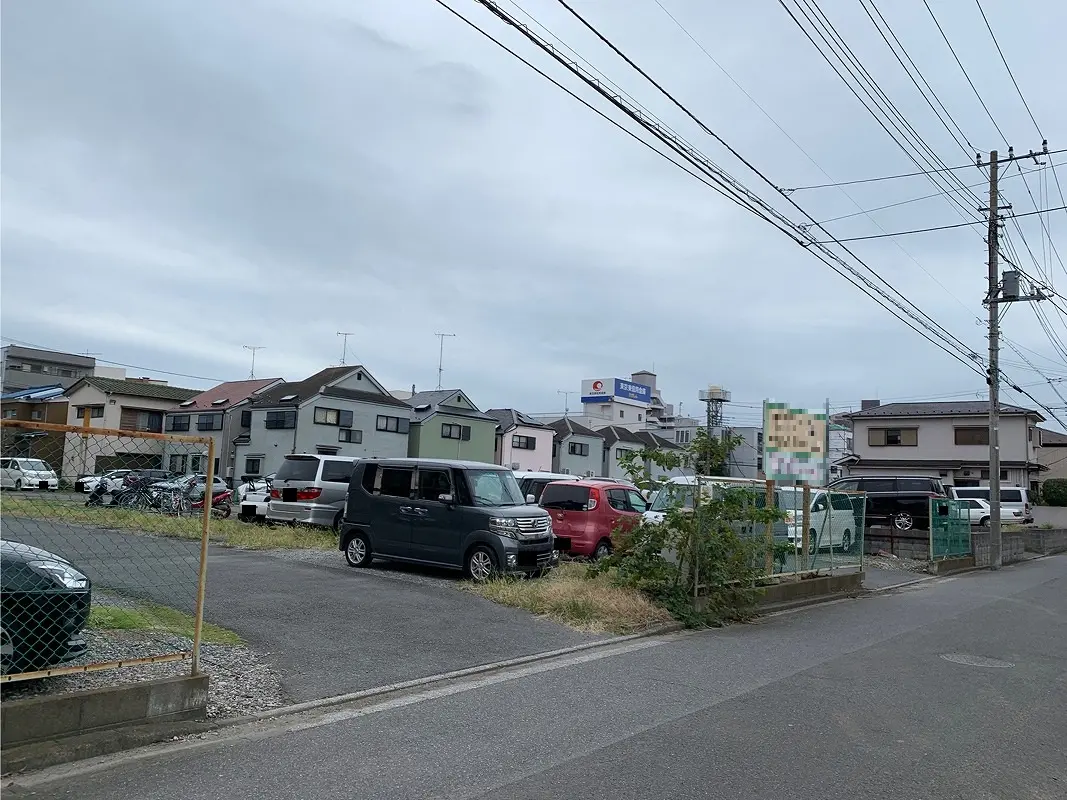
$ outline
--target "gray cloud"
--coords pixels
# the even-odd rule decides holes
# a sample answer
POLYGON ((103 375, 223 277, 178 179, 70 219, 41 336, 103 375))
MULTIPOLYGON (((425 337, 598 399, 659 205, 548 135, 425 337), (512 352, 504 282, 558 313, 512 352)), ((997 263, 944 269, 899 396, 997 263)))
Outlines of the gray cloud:
MULTIPOLYGON (((707 382, 727 384, 738 398, 774 397, 801 403, 982 389, 971 373, 905 328, 795 245, 598 119, 430 2, 54 2, 5 5, 2 31, 4 335, 179 372, 234 379, 248 371, 242 344, 263 344, 258 370, 297 379, 339 359, 338 330, 355 331, 348 347, 387 385, 435 384, 438 330, 458 333, 446 346, 446 382, 463 386, 478 403, 550 411, 582 378, 656 366, 669 399, 691 401, 707 382)), ((667 5, 827 171, 839 180, 913 169, 780 12, 674 0, 667 5)), ((582 10, 783 186, 827 180, 651 3, 591 4, 582 10)), ((856 244, 856 251, 910 297, 979 351, 983 261, 980 234, 964 229, 899 241, 923 268, 889 240, 856 244)), ((549 2, 522 4, 703 150, 755 188, 759 182, 549 2)), ((923 19, 895 9, 891 17, 979 147, 996 144, 988 121, 923 19)), ((1054 19, 1041 31, 1004 15, 1003 44, 1044 127, 1058 132, 1067 122, 1041 52, 1053 47, 1054 19)), ((854 8, 828 11, 946 161, 965 162, 854 8)), ((946 9, 978 79, 1021 148, 1037 144, 1032 128, 969 15, 946 9)), ((960 221, 942 198, 878 212, 887 231, 960 221)), ((1009 335, 1044 355, 1040 366, 1065 372, 1028 309, 1017 309, 1006 321, 1009 335)), ((922 179, 850 188, 857 202, 870 208, 930 192, 922 179)), ((822 219, 856 211, 849 199, 832 190, 795 195, 822 219)), ((474 5, 455 0, 456 6, 556 75, 563 74, 474 5)), ((835 223, 841 236, 878 233, 863 216, 835 223)), ((1004 184, 1020 207, 1025 197, 1019 178, 1004 184)), ((1063 17, 1060 5, 1047 1, 1041 14, 1063 17)), ((1025 230, 1035 246, 1040 228, 1032 217, 1025 230)))

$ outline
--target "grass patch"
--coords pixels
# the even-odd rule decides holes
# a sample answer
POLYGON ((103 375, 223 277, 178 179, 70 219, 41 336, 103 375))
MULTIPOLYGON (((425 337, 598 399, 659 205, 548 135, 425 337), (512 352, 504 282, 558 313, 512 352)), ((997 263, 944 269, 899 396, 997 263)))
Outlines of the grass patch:
MULTIPOLYGON (((146 631, 167 633, 192 639, 194 633, 195 621, 193 616, 172 608, 155 604, 138 604, 133 607, 95 605, 91 608, 88 623, 89 627, 102 630, 146 631)), ((213 624, 205 622, 202 629, 202 641, 206 643, 235 645, 244 643, 238 635, 229 630, 213 624)))
MULTIPOLYGON (((5 495, 0 495, 0 512, 5 516, 32 519, 51 519, 74 525, 83 525, 199 541, 201 537, 202 517, 198 515, 179 517, 109 506, 86 507, 80 498, 73 501, 46 495, 38 497, 5 495)), ((334 550, 337 546, 336 535, 330 530, 310 526, 266 525, 242 522, 233 517, 226 519, 210 519, 209 540, 218 545, 252 549, 299 549, 334 550)))
POLYGON ((585 632, 625 634, 643 630, 655 625, 672 621, 670 614, 653 603, 637 590, 615 586, 607 575, 589 578, 587 566, 575 563, 564 563, 543 579, 528 579, 503 577, 481 584, 469 583, 464 585, 465 589, 500 604, 524 609, 585 632))

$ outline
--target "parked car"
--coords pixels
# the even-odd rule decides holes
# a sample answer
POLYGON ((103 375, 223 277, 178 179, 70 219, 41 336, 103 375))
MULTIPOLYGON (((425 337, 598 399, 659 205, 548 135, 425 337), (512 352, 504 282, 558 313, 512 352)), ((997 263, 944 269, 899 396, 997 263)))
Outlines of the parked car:
POLYGON ((38 489, 54 491, 58 490, 59 484, 58 476, 47 463, 38 459, 13 457, 0 459, 0 487, 13 489, 17 491, 38 489))
POLYGON ((92 493, 100 483, 104 483, 104 494, 110 494, 119 491, 127 474, 132 471, 128 469, 120 469, 106 472, 101 475, 92 475, 79 477, 73 486, 76 492, 92 493))
POLYGON ((643 516, 646 522, 661 523, 670 507, 678 506, 684 509, 693 509, 697 495, 696 486, 701 486, 701 497, 709 499, 715 496, 717 491, 733 488, 748 489, 765 497, 766 482, 764 480, 715 476, 677 476, 669 479, 657 489, 650 501, 648 509, 643 516))
MULTIPOLYGON (((180 490, 194 500, 202 499, 207 476, 203 474, 190 474, 158 482, 154 482, 149 485, 149 490, 155 492, 175 490, 180 490)), ((213 478, 212 496, 230 490, 223 479, 216 475, 213 478)))
POLYGON ((524 497, 528 499, 532 496, 533 502, 538 503, 545 486, 556 481, 574 481, 581 480, 580 476, 561 473, 539 472, 516 472, 515 476, 524 497))
MULTIPOLYGON (((858 540, 855 508, 849 495, 839 492, 815 491, 810 492, 809 529, 809 552, 826 549, 839 549, 849 553, 858 540)), ((803 488, 780 487, 775 489, 776 507, 786 514, 785 538, 798 549, 803 549, 803 488)))
POLYGON ((526 502, 512 471, 493 464, 461 461, 401 458, 358 461, 350 481, 338 545, 350 566, 363 567, 375 557, 463 570, 472 580, 485 581, 495 573, 541 574, 559 562, 551 522, 547 511, 526 502))
POLYGON ((615 531, 636 525, 649 506, 638 490, 629 483, 582 480, 548 483, 541 496, 540 505, 551 514, 553 529, 563 544, 561 549, 573 555, 587 556, 598 560, 612 553, 612 536, 615 531))
POLYGON ((246 521, 266 522, 269 509, 270 495, 272 484, 275 474, 271 474, 260 478, 251 478, 239 486, 236 493, 239 510, 239 519, 246 521))
POLYGON ((91 603, 91 583, 88 577, 63 557, 41 549, 10 540, 0 540, 0 593, 2 609, 0 616, 0 669, 5 674, 41 670, 82 655, 88 646, 82 631, 87 622, 91 603))
MULTIPOLYGON (((1000 491, 1001 509, 1008 508, 1013 511, 1019 511, 1018 520, 1013 514, 1013 521, 1018 522, 1034 523, 1034 519, 1027 489, 1023 487, 1002 487, 1000 491)), ((986 487, 953 487, 950 494, 956 499, 979 499, 990 503, 990 488, 986 487)))
POLYGON ((830 483, 827 488, 840 491, 861 491, 866 493, 866 522, 867 526, 876 525, 891 526, 900 531, 907 531, 917 528, 925 530, 929 529, 929 502, 931 498, 948 496, 940 478, 905 476, 865 476, 842 478, 830 483))
MULTIPOLYGON (((971 526, 989 527, 991 519, 992 511, 990 503, 986 500, 975 498, 964 498, 961 502, 967 503, 971 526)), ((1000 511, 1001 522, 1017 524, 1023 522, 1023 511, 1011 508, 1002 503, 1000 511)))
POLYGON ((135 484, 139 483, 148 482, 154 483, 167 481, 179 477, 172 472, 160 469, 135 469, 127 472, 123 477, 123 488, 129 488, 135 484))
POLYGON ((267 516, 268 520, 278 522, 303 523, 340 529, 350 479, 357 459, 351 457, 329 456, 310 454, 293 454, 286 456, 272 483, 269 506, 267 516))

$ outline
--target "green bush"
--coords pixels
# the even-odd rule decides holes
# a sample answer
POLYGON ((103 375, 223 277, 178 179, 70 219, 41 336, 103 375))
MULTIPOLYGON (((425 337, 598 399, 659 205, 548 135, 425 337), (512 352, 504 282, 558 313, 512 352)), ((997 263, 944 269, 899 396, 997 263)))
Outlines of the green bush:
POLYGON ((1067 507, 1067 479, 1047 479, 1042 485, 1041 496, 1044 503, 1051 506, 1067 507))

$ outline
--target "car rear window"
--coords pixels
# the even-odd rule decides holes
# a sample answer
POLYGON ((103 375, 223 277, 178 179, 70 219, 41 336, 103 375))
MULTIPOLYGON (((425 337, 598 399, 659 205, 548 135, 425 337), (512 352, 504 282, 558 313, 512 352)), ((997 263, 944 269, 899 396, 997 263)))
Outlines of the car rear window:
POLYGON ((1001 500, 1002 502, 1021 503, 1023 502, 1022 494, 1020 490, 1016 489, 1011 490, 1002 490, 1000 494, 1001 500))
POLYGON ((317 476, 319 464, 319 458, 286 458, 276 474, 276 481, 294 480, 301 481, 314 481, 317 476))
POLYGON ((348 483, 351 479, 354 466, 354 462, 334 460, 326 460, 323 465, 322 476, 322 481, 327 482, 348 483))
POLYGON ((582 511, 586 509, 589 498, 589 487, 565 483, 553 483, 546 486, 541 496, 541 506, 547 509, 582 511))

